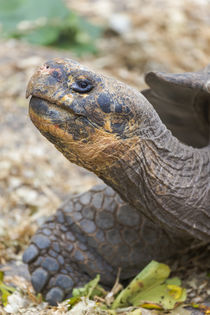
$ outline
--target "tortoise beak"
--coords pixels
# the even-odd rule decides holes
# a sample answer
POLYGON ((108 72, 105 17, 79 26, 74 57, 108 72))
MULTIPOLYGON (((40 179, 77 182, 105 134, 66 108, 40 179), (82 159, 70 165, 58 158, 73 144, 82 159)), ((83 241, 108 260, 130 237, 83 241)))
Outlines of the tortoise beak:
POLYGON ((26 98, 27 98, 31 95, 35 96, 40 97, 44 96, 44 98, 53 95, 53 91, 59 88, 59 86, 63 84, 61 83, 66 81, 66 74, 65 67, 60 63, 60 59, 56 59, 47 62, 43 65, 37 68, 37 69, 31 78, 28 84, 26 92, 26 98))
POLYGON ((43 67, 39 67, 32 76, 29 81, 27 86, 26 93, 26 98, 29 98, 29 96, 32 96, 37 93, 35 91, 38 89, 36 88, 39 84, 39 80, 40 82, 42 72, 40 71, 42 68, 43 67))
POLYGON ((28 97, 32 95, 33 89, 32 78, 31 78, 27 86, 26 93, 25 97, 26 95, 26 99, 30 98, 28 97))
POLYGON ((49 71, 47 65, 45 64, 37 68, 35 72, 30 79, 28 85, 27 84, 26 94, 26 98, 29 98, 30 95, 33 95, 34 89, 35 86, 39 79, 42 75, 47 75, 45 74, 49 75, 49 71))

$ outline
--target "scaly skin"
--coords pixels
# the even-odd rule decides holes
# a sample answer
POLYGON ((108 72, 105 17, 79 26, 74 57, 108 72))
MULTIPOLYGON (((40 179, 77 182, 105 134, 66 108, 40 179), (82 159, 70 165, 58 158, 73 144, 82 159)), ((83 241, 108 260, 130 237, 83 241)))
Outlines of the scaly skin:
POLYGON ((97 273, 101 275, 101 281, 107 285, 112 285, 115 280, 119 266, 122 268, 121 273, 121 279, 127 279, 132 277, 148 263, 153 259, 163 261, 187 245, 187 241, 184 245, 182 240, 174 239, 170 240, 164 230, 157 228, 155 224, 148 220, 139 212, 121 200, 121 199, 111 188, 104 185, 100 185, 93 188, 89 191, 68 200, 59 208, 54 216, 49 218, 38 230, 36 234, 32 239, 30 245, 24 254, 24 261, 29 264, 29 269, 32 276, 32 284, 37 292, 42 292, 50 304, 54 304, 66 297, 71 293, 72 288, 80 286, 96 275, 97 273))
MULTIPOLYGON (((127 204, 125 204, 114 194, 109 201, 115 206, 115 210, 106 206, 106 192, 108 188, 103 187, 102 191, 89 192, 90 200, 96 200, 96 206, 90 201, 84 206, 82 202, 83 195, 73 199, 73 210, 66 212, 65 206, 38 231, 24 255, 24 261, 28 263, 32 276, 32 282, 36 291, 43 292, 51 304, 61 300, 70 293, 73 286, 81 284, 81 278, 85 282, 97 272, 101 273, 103 282, 109 284, 113 282, 118 267, 122 267, 122 278, 130 278, 151 258, 164 261, 168 257, 191 242, 192 238, 209 242, 210 238, 210 147, 194 148, 180 142, 171 133, 161 121, 153 107, 141 93, 122 83, 94 72, 69 59, 55 59, 42 66, 33 76, 28 86, 27 95, 32 95, 30 103, 30 118, 43 135, 55 145, 69 160, 94 172, 116 191, 127 204), (61 246, 57 253, 52 252, 53 242, 57 242, 61 246), (59 274, 65 274, 69 275, 56 281, 59 274), (67 239, 68 232, 73 234, 72 239, 67 239), (127 226, 129 221, 136 225, 127 226), (95 232, 106 237, 102 239, 95 232), (87 219, 85 212, 90 213, 87 219), (69 245, 72 250, 66 250, 69 245)), ((206 79, 195 86, 189 81, 181 83, 194 91, 201 90, 205 97, 205 109, 209 112, 210 99, 206 79)), ((205 137, 201 131, 198 138, 209 143, 209 122, 206 122, 205 137)))

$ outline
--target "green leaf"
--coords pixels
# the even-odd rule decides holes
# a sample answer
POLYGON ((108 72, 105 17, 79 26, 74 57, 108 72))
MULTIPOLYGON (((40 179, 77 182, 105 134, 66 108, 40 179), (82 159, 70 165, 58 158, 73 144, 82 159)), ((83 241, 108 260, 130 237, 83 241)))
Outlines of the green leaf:
POLYGON ((112 308, 116 308, 125 306, 132 305, 130 299, 138 294, 139 292, 144 291, 151 287, 156 286, 163 282, 169 275, 170 274, 170 270, 168 266, 164 264, 160 264, 154 261, 153 261, 143 269, 131 282, 118 296, 115 300, 112 306, 112 308))
POLYGON ((23 16, 21 15, 19 11, 19 7, 26 1, 24 0, 8 0, 10 1, 4 0, 0 0, 0 23, 3 27, 3 31, 7 33, 11 32, 9 31, 14 31, 18 22, 22 20, 23 16))
POLYGON ((75 305, 81 301, 81 297, 70 297, 72 298, 68 299, 68 306, 69 304, 68 310, 69 310, 75 305))
POLYGON ((84 287, 80 288, 75 288, 72 293, 73 297, 80 297, 84 296, 90 298, 92 298, 97 295, 101 296, 102 290, 104 291, 98 284, 100 280, 100 275, 97 275, 94 279, 87 283, 84 287))
POLYGON ((23 4, 20 9, 23 15, 25 16, 26 20, 35 20, 41 17, 45 17, 49 19, 55 18, 56 17, 60 17, 58 18, 63 19, 67 17, 69 13, 68 9, 67 9, 62 0, 25 0, 24 6, 23 4))
POLYGON ((163 283, 144 292, 137 294, 134 298, 130 300, 133 306, 139 306, 147 308, 154 308, 168 310, 172 309, 179 305, 180 303, 185 301, 186 299, 186 290, 180 287, 181 286, 171 285, 166 284, 168 283, 163 283))
POLYGON ((86 297, 93 300, 94 296, 101 296, 105 294, 106 292, 102 287, 98 285, 98 284, 100 280, 100 275, 97 275, 94 279, 87 283, 84 287, 81 288, 77 288, 73 289, 72 296, 73 297, 68 300, 68 303, 70 307, 70 309, 79 302, 81 301, 81 297, 86 297))
POLYGON ((4 284, 3 282, 4 276, 4 274, 1 270, 0 272, 0 295, 2 302, 3 305, 6 306, 8 297, 10 295, 15 291, 15 288, 4 284))
POLYGON ((12 37, 29 41, 31 43, 41 45, 49 45, 61 48, 70 48, 80 55, 85 52, 96 53, 96 48, 94 42, 99 36, 101 33, 102 29, 91 24, 87 21, 73 12, 69 11, 62 0, 0 0, 0 25, 2 30, 1 35, 5 37, 12 37))
POLYGON ((13 22, 17 23, 25 20, 29 21, 33 21, 38 19, 41 17, 45 17, 49 19, 59 17, 62 19, 68 17, 69 11, 65 6, 62 0, 35 0, 37 1, 31 0, 0 0, 0 22, 7 19, 9 24, 13 22))
POLYGON ((0 281, 3 281, 4 276, 4 272, 2 271, 0 271, 0 281))
POLYGON ((30 43, 44 45, 48 45, 52 44, 56 41, 59 36, 59 28, 47 25, 40 28, 30 32, 30 34, 26 34, 23 38, 28 40, 30 43))
POLYGON ((113 303, 112 308, 117 309, 115 308, 123 307, 131 305, 135 306, 139 306, 151 309, 161 309, 168 310, 172 309, 182 302, 186 300, 186 290, 180 287, 181 281, 177 278, 175 278, 168 280, 167 279, 170 273, 170 268, 166 265, 153 261, 143 269, 131 282, 117 297, 113 303))

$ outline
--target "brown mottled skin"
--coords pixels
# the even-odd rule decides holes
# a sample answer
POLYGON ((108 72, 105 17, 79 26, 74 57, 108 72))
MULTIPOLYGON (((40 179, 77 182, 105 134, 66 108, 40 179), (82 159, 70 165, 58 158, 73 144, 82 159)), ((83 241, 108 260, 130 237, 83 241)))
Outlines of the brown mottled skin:
POLYGON ((145 77, 150 89, 140 92, 114 79, 96 73, 69 59, 55 59, 48 62, 37 70, 29 82, 27 96, 31 96, 29 113, 34 124, 45 137, 72 162, 97 174, 110 188, 105 185, 99 186, 66 202, 38 231, 32 240, 31 244, 24 254, 24 261, 28 263, 32 276, 32 284, 37 292, 43 292, 48 302, 54 304, 69 295, 73 287, 78 286, 86 282, 97 273, 101 274, 102 282, 108 285, 113 284, 118 267, 122 268, 121 279, 127 279, 134 275, 152 259, 162 261, 186 247, 195 239, 208 243, 210 238, 210 66, 197 73, 188 73, 175 75, 151 72, 145 77))

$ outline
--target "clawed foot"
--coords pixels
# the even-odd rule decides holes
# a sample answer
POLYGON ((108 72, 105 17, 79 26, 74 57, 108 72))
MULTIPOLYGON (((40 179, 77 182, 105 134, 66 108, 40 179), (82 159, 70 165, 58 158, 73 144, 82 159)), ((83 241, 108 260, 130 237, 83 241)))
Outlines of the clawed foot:
POLYGON ((70 296, 73 288, 82 286, 86 283, 98 273, 101 274, 104 284, 111 284, 114 280, 114 276, 115 272, 111 266, 98 251, 99 245, 102 241, 102 232, 90 218, 94 218, 96 211, 95 207, 91 202, 95 202, 90 193, 86 193, 72 199, 64 204, 62 208, 58 209, 55 215, 51 217, 41 226, 33 237, 29 246, 24 253, 23 257, 23 261, 28 264, 29 270, 31 274, 31 281, 34 288, 37 293, 41 292, 49 304, 54 305, 66 298, 70 296))
POLYGON ((52 305, 54 305, 71 295, 72 288, 80 286, 89 281, 89 276, 86 274, 81 272, 78 265, 69 259, 73 250, 73 246, 72 241, 74 241, 74 236, 69 232, 61 231, 66 227, 61 225, 56 224, 49 219, 37 232, 35 236, 33 237, 30 245, 26 250, 23 256, 23 261, 28 264, 31 275, 31 282, 36 292, 42 292, 47 302, 52 305))

